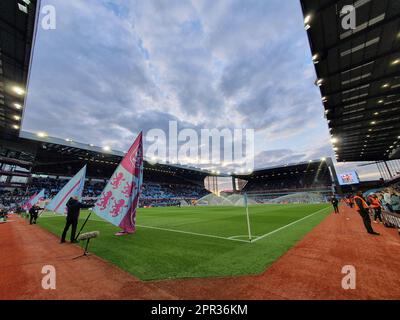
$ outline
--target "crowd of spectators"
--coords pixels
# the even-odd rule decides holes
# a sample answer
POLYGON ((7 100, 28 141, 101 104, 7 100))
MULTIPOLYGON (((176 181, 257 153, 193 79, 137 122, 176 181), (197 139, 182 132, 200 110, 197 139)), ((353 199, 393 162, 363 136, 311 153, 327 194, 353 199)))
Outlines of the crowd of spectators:
POLYGON ((296 192, 310 191, 322 189, 329 189, 332 187, 327 183, 322 183, 298 180, 283 180, 279 181, 267 181, 269 182, 264 181, 250 182, 245 186, 245 191, 249 193, 261 193, 281 191, 296 192))
POLYGON ((197 199, 209 193, 202 187, 198 185, 192 184, 175 184, 155 183, 149 182, 143 184, 142 193, 142 199, 155 199, 178 198, 184 198, 197 199))
POLYGON ((390 212, 396 213, 400 213, 400 183, 398 183, 380 190, 375 192, 375 193, 378 197, 378 198, 384 209, 390 212))
MULTIPOLYGON (((174 183, 156 182, 144 181, 139 206, 164 206, 181 205, 182 201, 189 203, 193 200, 196 200, 210 193, 199 185, 193 183, 180 181, 176 183, 178 181, 173 180, 174 183)), ((34 194, 39 192, 45 188, 45 199, 51 199, 56 195, 69 180, 61 178, 41 177, 34 177, 29 185, 23 189, 19 188, 12 190, 0 190, 0 207, 9 208, 25 202, 34 194)), ((107 182, 106 180, 102 181, 98 180, 86 180, 83 195, 83 199, 89 202, 95 202, 97 197, 101 194, 107 182)))
POLYGON ((202 197, 209 193, 204 187, 194 184, 187 183, 183 184, 157 183, 149 182, 143 184, 142 193, 140 201, 140 206, 179 206, 183 203, 189 204, 193 200, 197 200, 202 197))
POLYGON ((17 206, 15 205, 17 204, 26 202, 29 198, 30 197, 26 194, 25 190, 19 189, 14 189, 13 191, 7 190, 0 190, 0 209, 5 208, 9 208, 17 206))
MULTIPOLYGON (((69 180, 69 178, 59 178, 43 177, 45 178, 34 177, 28 187, 26 193, 29 194, 33 194, 39 192, 43 189, 45 189, 46 198, 51 198, 59 192, 62 188, 69 180)), ((85 183, 85 187, 83 193, 83 197, 96 197, 100 195, 105 186, 106 181, 92 180, 87 180, 85 183)))

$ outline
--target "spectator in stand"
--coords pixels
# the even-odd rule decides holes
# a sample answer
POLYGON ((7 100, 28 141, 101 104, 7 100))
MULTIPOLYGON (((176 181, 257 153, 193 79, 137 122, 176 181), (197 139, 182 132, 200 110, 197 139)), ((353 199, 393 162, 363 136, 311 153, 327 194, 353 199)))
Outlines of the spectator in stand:
POLYGON ((384 190, 383 197, 385 202, 385 206, 387 207, 390 212, 393 212, 391 200, 391 193, 389 188, 387 188, 384 190))
POLYGON ((398 213, 400 213, 400 199, 398 194, 394 192, 393 192, 391 196, 391 205, 393 212, 398 213))

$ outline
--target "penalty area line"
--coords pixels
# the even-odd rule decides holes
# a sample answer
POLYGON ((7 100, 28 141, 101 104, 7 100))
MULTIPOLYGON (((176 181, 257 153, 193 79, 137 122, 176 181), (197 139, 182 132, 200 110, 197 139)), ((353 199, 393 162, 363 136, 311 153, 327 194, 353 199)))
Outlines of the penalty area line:
POLYGON ((277 232, 282 230, 299 222, 317 214, 325 210, 330 209, 330 207, 326 207, 326 208, 321 209, 304 217, 294 221, 286 225, 272 231, 263 235, 258 237, 252 241, 253 243, 277 232))
POLYGON ((248 240, 234 239, 220 236, 205 234, 198 233, 186 231, 158 227, 141 225, 135 225, 138 227, 152 229, 164 231, 179 233, 193 235, 205 237, 220 239, 225 240, 241 242, 248 243, 250 242, 248 240))

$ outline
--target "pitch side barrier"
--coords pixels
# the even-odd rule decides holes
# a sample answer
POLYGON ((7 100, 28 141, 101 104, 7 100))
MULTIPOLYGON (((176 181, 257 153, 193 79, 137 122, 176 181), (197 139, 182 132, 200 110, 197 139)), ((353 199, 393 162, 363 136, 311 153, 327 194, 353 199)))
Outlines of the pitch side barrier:
POLYGON ((382 216, 383 222, 387 225, 395 227, 398 229, 400 229, 400 214, 394 213, 385 210, 383 211, 382 212, 382 216))

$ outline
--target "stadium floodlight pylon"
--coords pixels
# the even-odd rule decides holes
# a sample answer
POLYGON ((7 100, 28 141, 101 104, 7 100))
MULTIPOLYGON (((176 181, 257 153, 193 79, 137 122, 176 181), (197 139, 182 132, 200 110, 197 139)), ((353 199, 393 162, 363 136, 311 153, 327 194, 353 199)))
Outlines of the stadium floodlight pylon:
POLYGON ((81 200, 86 176, 86 165, 74 176, 70 180, 57 194, 45 207, 46 210, 52 211, 56 213, 62 214, 66 214, 66 204, 70 198, 74 196, 78 197, 79 202, 81 200))

